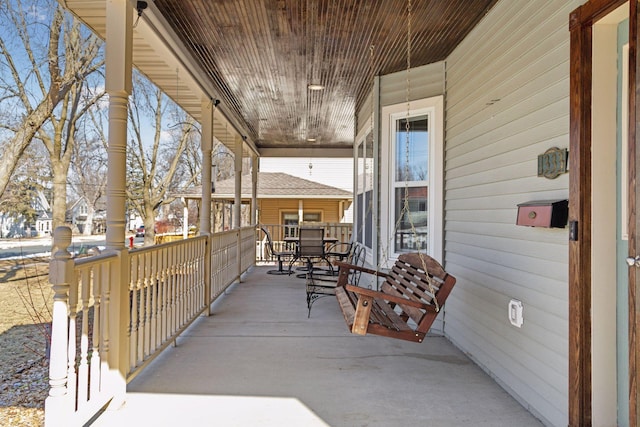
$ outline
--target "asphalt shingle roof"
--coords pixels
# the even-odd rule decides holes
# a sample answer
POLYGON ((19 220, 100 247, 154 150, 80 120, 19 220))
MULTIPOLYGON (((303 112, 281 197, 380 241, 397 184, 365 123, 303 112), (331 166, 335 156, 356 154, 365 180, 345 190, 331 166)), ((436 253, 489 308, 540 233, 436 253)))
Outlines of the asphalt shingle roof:
MULTIPOLYGON (((300 178, 281 172, 258 172, 258 181, 257 198, 327 198, 348 199, 352 199, 352 193, 348 191, 313 181, 300 178)), ((235 178, 220 181, 215 183, 215 190, 212 196, 214 198, 227 198, 234 197, 235 178)), ((242 180, 242 197, 247 198, 251 197, 251 185, 250 176, 242 180)), ((201 195, 201 187, 197 186, 179 195, 182 196, 197 196, 201 195)))

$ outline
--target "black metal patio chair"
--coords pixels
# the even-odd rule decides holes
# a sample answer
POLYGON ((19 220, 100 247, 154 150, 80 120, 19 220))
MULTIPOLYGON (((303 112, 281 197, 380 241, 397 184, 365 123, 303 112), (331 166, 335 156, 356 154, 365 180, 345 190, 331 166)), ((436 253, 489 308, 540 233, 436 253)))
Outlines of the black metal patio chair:
POLYGON ((285 260, 291 260, 295 258, 296 254, 292 251, 280 251, 276 250, 274 246, 273 241, 269 232, 263 225, 261 228, 267 239, 266 246, 269 258, 277 258, 278 268, 277 270, 271 270, 267 271, 268 274, 279 275, 287 275, 291 274, 291 269, 283 269, 283 264, 285 260))

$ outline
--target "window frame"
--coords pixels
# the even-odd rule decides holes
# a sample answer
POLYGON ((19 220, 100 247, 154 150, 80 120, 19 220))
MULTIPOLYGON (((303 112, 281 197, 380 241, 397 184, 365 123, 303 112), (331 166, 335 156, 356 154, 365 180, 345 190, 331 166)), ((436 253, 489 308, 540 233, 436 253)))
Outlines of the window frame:
MULTIPOLYGON (((381 196, 381 218, 380 222, 383 226, 380 231, 381 258, 381 264, 386 267, 391 266, 402 252, 395 252, 395 188, 404 188, 404 182, 395 186, 396 121, 423 115, 427 115, 429 148, 428 153, 428 176, 427 185, 428 227, 427 248, 426 253, 442 262, 443 241, 444 149, 444 103, 443 96, 438 96, 411 101, 408 107, 406 102, 382 107, 381 140, 381 172, 381 186, 383 190, 381 196)), ((414 184, 424 183, 426 181, 414 181, 410 187, 414 184)))

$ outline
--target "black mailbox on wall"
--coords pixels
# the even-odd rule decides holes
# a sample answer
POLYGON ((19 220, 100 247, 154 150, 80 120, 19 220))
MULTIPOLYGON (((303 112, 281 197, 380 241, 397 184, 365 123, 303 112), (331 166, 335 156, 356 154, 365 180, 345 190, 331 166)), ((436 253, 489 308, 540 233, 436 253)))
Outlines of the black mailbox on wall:
POLYGON ((555 200, 533 201, 519 204, 518 207, 517 225, 537 227, 554 228, 565 228, 568 218, 568 200, 555 200))

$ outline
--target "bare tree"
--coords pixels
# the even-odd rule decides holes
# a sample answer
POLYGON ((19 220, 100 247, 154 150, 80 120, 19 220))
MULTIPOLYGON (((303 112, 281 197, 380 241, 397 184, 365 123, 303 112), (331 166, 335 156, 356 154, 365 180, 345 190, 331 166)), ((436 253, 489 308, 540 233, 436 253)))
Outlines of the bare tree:
POLYGON ((79 25, 74 19, 65 15, 61 7, 55 2, 33 0, 26 2, 16 0, 11 2, 2 2, 0 9, 0 23, 3 27, 0 37, 0 100, 3 104, 1 127, 6 138, 2 144, 3 155, 0 159, 0 196, 4 191, 19 160, 27 147, 52 115, 58 105, 76 85, 102 66, 100 60, 101 42, 94 36, 87 34, 80 35, 79 25), (43 40, 38 39, 40 34, 47 34, 43 40))
MULTIPOLYGON (((46 154, 40 145, 30 145, 19 160, 12 177, 0 199, 0 215, 4 221, 10 218, 13 225, 13 232, 20 236, 23 231, 22 226, 29 228, 34 226, 41 209, 47 209, 47 205, 40 205, 41 197, 49 200, 50 193, 49 184, 51 180, 48 168, 42 168, 42 164, 46 162, 46 154)), ((2 235, 0 237, 8 237, 2 235)))
POLYGON ((193 118, 187 116, 165 95, 160 90, 138 73, 134 73, 134 86, 129 109, 129 117, 131 138, 127 151, 128 161, 127 194, 128 202, 142 217, 145 227, 145 245, 153 245, 155 238, 154 228, 156 212, 161 205, 169 203, 175 199, 171 195, 173 191, 189 184, 176 178, 185 150, 191 139, 198 136, 193 118), (175 125, 166 124, 170 119, 175 125), (149 136, 145 130, 149 130, 149 136))
POLYGON ((39 129, 37 137, 42 141, 48 152, 53 181, 52 220, 53 229, 65 223, 67 192, 67 180, 72 159, 75 151, 77 161, 82 162, 82 153, 74 149, 76 142, 79 121, 83 118, 88 110, 93 107, 104 94, 103 90, 96 93, 84 90, 85 82, 81 81, 73 84, 57 109, 52 112, 49 122, 39 129))
POLYGON ((93 234, 93 219, 99 203, 106 194, 107 174, 106 137, 103 126, 104 118, 90 109, 87 114, 89 117, 88 124, 81 133, 82 137, 78 137, 74 146, 74 153, 71 166, 73 171, 69 179, 69 185, 76 195, 86 203, 87 207, 85 226, 82 232, 86 235, 93 234))

